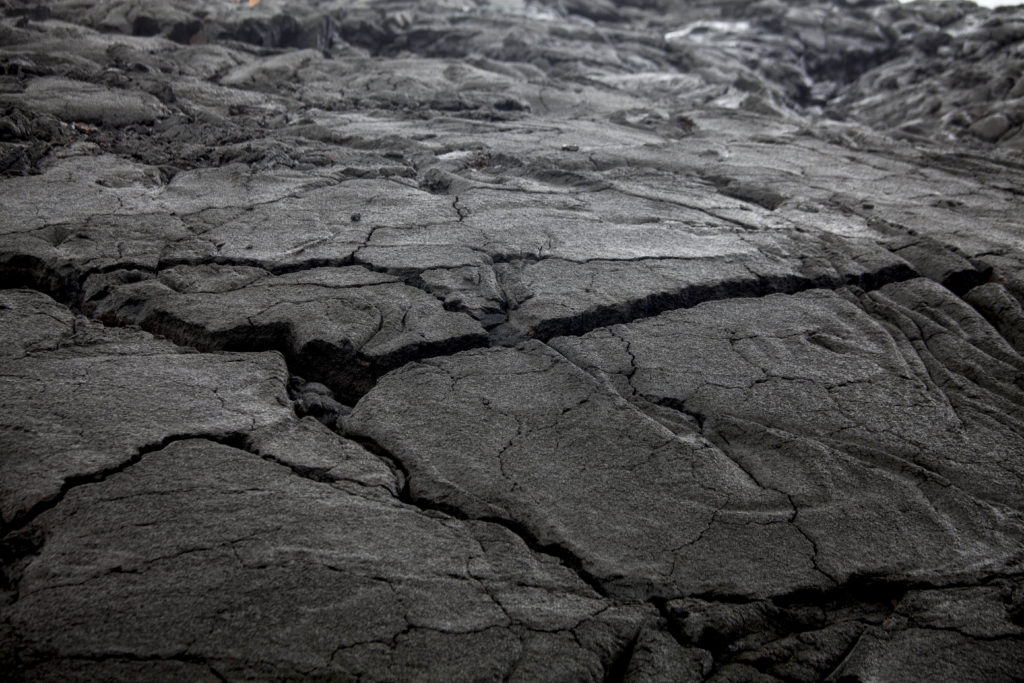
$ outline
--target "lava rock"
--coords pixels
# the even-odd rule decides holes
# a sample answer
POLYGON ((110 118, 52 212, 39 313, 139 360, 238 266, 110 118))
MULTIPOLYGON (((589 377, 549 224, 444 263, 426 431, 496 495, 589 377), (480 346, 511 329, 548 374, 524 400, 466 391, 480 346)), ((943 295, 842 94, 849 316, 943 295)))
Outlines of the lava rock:
POLYGON ((1020 238, 1024 102, 1022 10, 943 2, 482 0, 472 3, 178 0, 6 0, 0 21, 0 669, 12 680, 551 680, 620 681, 1016 680, 1021 669, 1024 477, 1024 258, 1020 238))

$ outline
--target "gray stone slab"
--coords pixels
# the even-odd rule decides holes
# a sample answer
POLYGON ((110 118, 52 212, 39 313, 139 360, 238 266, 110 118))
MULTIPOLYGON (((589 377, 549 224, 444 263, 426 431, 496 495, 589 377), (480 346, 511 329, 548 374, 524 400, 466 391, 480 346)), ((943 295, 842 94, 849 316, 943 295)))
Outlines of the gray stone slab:
POLYGON ((941 475, 974 495, 1019 507, 1023 498, 1017 476, 1005 476, 1015 459, 1007 456, 1024 448, 1019 411, 1021 358, 982 318, 946 290, 923 279, 888 286, 864 296, 865 305, 883 319, 872 319, 855 303, 830 292, 708 303, 690 311, 673 312, 628 326, 618 326, 580 337, 555 340, 554 345, 583 366, 606 378, 624 395, 692 416, 713 433, 720 422, 730 424, 728 442, 741 438, 760 451, 769 435, 800 435, 842 450, 875 452, 905 460, 941 475), (754 435, 739 437, 750 423, 761 426, 754 435), (979 434, 996 428, 1001 436, 995 440, 979 434))
POLYGON ((713 302, 634 323, 552 341, 559 354, 536 342, 521 349, 472 352, 410 366, 384 378, 343 422, 346 430, 372 439, 404 464, 413 496, 478 518, 495 517, 523 525, 540 543, 558 545, 612 594, 669 596, 707 592, 754 596, 839 585, 858 575, 913 576, 930 580, 1013 566, 1021 536, 1019 475, 1006 477, 1024 443, 1017 414, 1020 388, 998 379, 1023 362, 973 311, 937 286, 918 280, 888 287, 866 298, 900 309, 931 299, 933 332, 924 325, 927 344, 875 320, 855 303, 829 291, 713 302), (950 365, 954 356, 966 359, 959 372, 944 377, 928 374, 936 352, 950 365), (937 329, 943 309, 961 317, 958 324, 937 329))
POLYGON ((91 680, 130 673, 159 676, 326 678, 359 676, 367 680, 425 679, 476 680, 483 678, 600 680, 608 660, 625 645, 648 615, 643 609, 610 605, 555 560, 535 557, 515 535, 500 527, 425 514, 386 496, 361 496, 307 479, 246 452, 200 439, 174 442, 107 480, 71 490, 61 505, 35 521, 49 539, 21 576, 17 605, 4 615, 22 639, 22 674, 30 678, 59 666, 76 668, 91 680), (531 667, 542 658, 549 663, 542 671, 531 667))
POLYGON ((291 415, 285 389, 287 371, 280 354, 193 354, 139 331, 111 330, 70 313, 44 295, 22 290, 1 291, 4 350, 1 397, 3 426, 0 437, 4 473, 0 496, 5 527, 55 500, 73 483, 125 466, 147 450, 157 448, 170 439, 190 435, 226 438, 286 419, 291 415))

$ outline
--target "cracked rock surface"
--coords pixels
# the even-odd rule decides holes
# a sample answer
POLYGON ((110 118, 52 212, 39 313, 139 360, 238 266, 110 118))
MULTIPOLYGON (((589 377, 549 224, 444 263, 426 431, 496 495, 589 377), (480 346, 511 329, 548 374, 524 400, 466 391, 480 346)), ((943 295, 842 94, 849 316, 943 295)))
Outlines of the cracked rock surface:
POLYGON ((736 681, 1019 680, 1024 664, 1024 111, 1024 11, 981 9, 968 2, 511 0, 185 2, 0 0, 0 668, 10 680, 736 681))

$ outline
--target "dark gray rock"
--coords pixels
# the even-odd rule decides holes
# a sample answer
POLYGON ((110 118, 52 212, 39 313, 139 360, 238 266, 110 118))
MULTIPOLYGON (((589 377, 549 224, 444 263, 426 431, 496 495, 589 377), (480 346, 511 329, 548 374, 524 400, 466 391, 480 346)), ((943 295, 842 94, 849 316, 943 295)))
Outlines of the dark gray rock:
POLYGON ((961 295, 987 281, 990 273, 978 269, 966 259, 931 238, 910 235, 887 242, 886 246, 895 253, 913 264, 918 273, 939 283, 955 293, 961 295))
POLYGON ((0 100, 3 105, 14 101, 34 114, 53 115, 69 123, 81 122, 91 124, 114 126, 123 126, 134 123, 151 124, 169 113, 159 101, 149 94, 105 88, 95 84, 56 77, 43 77, 31 81, 23 92, 13 99, 9 94, 0 100))
POLYGON ((839 585, 856 575, 954 577, 992 559, 992 569, 1015 566, 1015 548, 1024 529, 1005 506, 1018 507, 1020 475, 1005 476, 1022 444, 1019 418, 1012 414, 978 434, 982 394, 998 405, 1021 390, 998 380, 1008 362, 1019 371, 1023 361, 998 338, 939 341, 939 331, 931 333, 922 358, 903 357, 912 339, 893 336, 862 310, 832 293, 708 303, 691 309, 551 343, 572 362, 536 343, 519 350, 472 352, 413 366, 385 377, 344 422, 347 431, 378 443, 408 471, 410 493, 417 499, 476 518, 499 518, 524 527, 539 543, 566 549, 595 581, 613 595, 668 597, 715 592, 755 597, 839 585), (992 354, 989 373, 975 367, 947 380, 926 374, 931 353, 975 348, 971 342, 992 354), (588 501, 604 492, 596 518, 588 501), (489 424, 486 436, 467 426, 489 424), (580 373, 576 366, 592 370, 594 380, 580 373))
POLYGON ((1003 284, 992 282, 974 288, 965 294, 964 299, 979 311, 1019 353, 1024 353, 1024 310, 1020 301, 1013 296, 1003 284))
POLYGON ((152 453, 114 479, 72 490, 60 506, 36 520, 49 540, 20 577, 18 603, 4 615, 25 643, 21 654, 24 677, 35 677, 35 668, 88 666, 89 679, 120 675, 135 662, 163 664, 149 673, 162 678, 195 670, 218 677, 361 677, 372 680, 444 677, 453 680, 508 677, 518 680, 532 679, 521 663, 543 658, 555 665, 544 676, 600 680, 609 648, 622 647, 646 616, 641 608, 610 606, 555 561, 535 558, 516 536, 498 526, 427 515, 383 495, 350 493, 310 480, 245 452, 200 439, 180 441, 152 453))
MULTIPOLYGON (((387 276, 356 266, 311 269, 275 276, 252 267, 178 266, 162 272, 158 277, 103 288, 90 299, 89 310, 102 319, 123 324, 132 322, 181 344, 206 349, 239 349, 276 348, 283 352, 295 370, 327 384, 346 400, 363 394, 376 376, 411 359, 478 345, 486 338, 483 329, 465 314, 446 312, 436 298, 387 276)), ((111 276, 98 276, 109 282, 111 276)))
MULTIPOLYGON (((901 472, 907 464, 921 468, 922 475, 934 474, 983 500, 997 500, 1018 508, 1022 499, 1019 475, 1007 476, 1007 469, 1021 466, 1011 455, 1024 447, 1019 411, 1021 358, 979 315, 943 288, 922 279, 888 286, 852 301, 830 292, 711 303, 624 326, 611 327, 580 337, 553 340, 553 345, 582 367, 609 381, 624 397, 636 399, 642 407, 652 403, 659 414, 665 407, 691 417, 704 434, 724 448, 756 453, 771 441, 808 438, 797 451, 823 447, 869 461, 871 470, 882 466, 875 456, 896 457, 892 467, 901 472), (992 418, 995 409, 1004 416, 992 418)), ((782 486, 766 471, 765 485, 799 498, 798 489, 782 486)), ((780 461, 774 465, 784 479, 796 472, 780 461)), ((876 544, 872 552, 878 560, 882 554, 876 544)))
POLYGON ((1004 114, 1000 113, 995 113, 984 117, 975 122, 969 127, 969 131, 977 137, 989 142, 995 142, 999 140, 1013 124, 1009 118, 1004 114))
POLYGON ((362 487, 379 487, 396 496, 405 483, 400 472, 396 473, 386 462, 352 442, 341 438, 316 420, 307 417, 297 421, 290 420, 248 433, 245 442, 246 449, 266 459, 288 467, 299 476, 316 481, 330 483, 343 487, 347 484, 355 484, 362 487))
POLYGON ((384 378, 343 421, 346 433, 371 439, 402 464, 409 477, 409 494, 416 500, 477 519, 499 519, 520 528, 543 547, 554 547, 569 555, 603 592, 636 599, 715 590, 739 595, 762 594, 820 585, 828 581, 812 565, 813 547, 797 528, 788 524, 794 510, 783 494, 758 487, 739 467, 697 434, 676 435, 547 347, 533 341, 522 350, 498 349, 475 351, 412 366, 384 378), (742 548, 769 559, 773 572, 744 571, 749 564, 736 554, 742 548), (724 564, 730 569, 722 575, 710 568, 724 564), (601 506, 600 517, 591 512, 594 504, 601 506), (484 434, 478 424, 490 425, 484 434))
POLYGON ((1024 508, 1024 253, 1021 249, 1024 126, 1021 10, 945 2, 479 0, 473 3, 179 0, 4 0, 0 10, 0 669, 12 680, 528 680, 677 681, 1016 680, 1021 667, 1024 508))
POLYGON ((302 379, 295 376, 289 388, 294 400, 296 414, 301 417, 308 416, 313 417, 328 427, 333 427, 341 414, 349 412, 348 408, 336 401, 332 391, 321 383, 313 382, 295 381, 302 379))
POLYGON ((4 474, 0 488, 0 512, 6 529, 53 503, 71 486, 129 465, 144 453, 179 437, 194 436, 223 439, 290 418, 284 387, 288 371, 277 353, 194 354, 144 333, 105 328, 68 312, 44 295, 24 290, 0 290, 0 314, 4 331, 2 391, 3 427, 0 438, 4 474))

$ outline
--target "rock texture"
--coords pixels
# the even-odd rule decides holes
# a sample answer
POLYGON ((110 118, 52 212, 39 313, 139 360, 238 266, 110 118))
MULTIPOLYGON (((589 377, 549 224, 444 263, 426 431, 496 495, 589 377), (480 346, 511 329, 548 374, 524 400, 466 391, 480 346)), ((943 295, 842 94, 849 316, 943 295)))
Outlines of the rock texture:
POLYGON ((747 681, 1018 680, 1024 667, 1024 137, 1024 12, 948 2, 731 0, 727 2, 526 0, 167 2, 0 0, 0 667, 11 680, 747 681))

